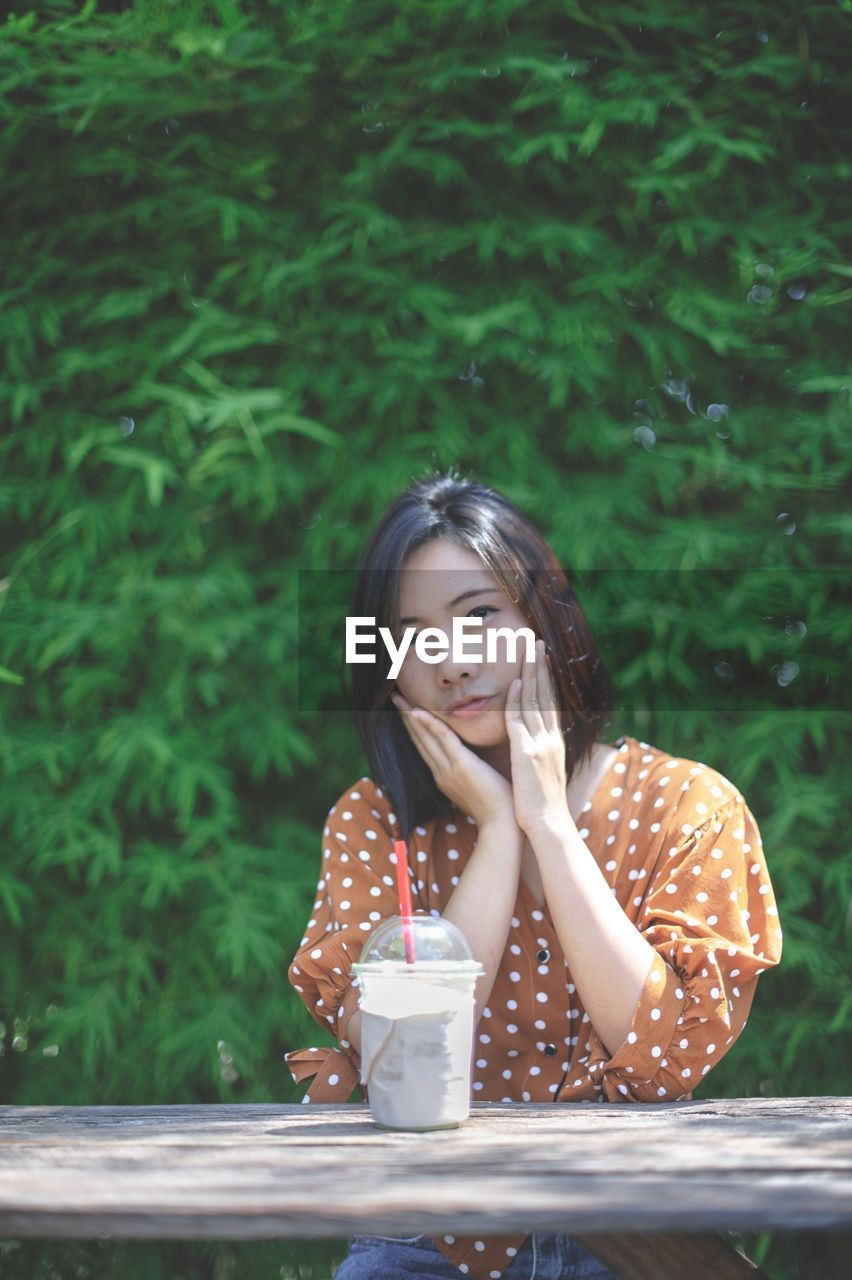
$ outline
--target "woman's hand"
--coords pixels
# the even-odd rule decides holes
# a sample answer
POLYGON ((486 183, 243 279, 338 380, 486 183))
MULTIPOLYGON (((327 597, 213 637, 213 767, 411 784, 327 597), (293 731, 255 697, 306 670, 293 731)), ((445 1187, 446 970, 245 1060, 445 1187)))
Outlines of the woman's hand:
POLYGON ((559 713, 549 663, 542 639, 535 644, 535 662, 523 662, 521 679, 514 680, 510 688, 506 705, 506 721, 510 741, 512 780, 515 814, 518 825, 528 834, 571 819, 568 804, 565 765, 565 749, 559 713))
POLYGON ((450 727, 421 707, 413 707, 399 691, 392 693, 391 698, 413 743, 429 768, 440 791, 465 813, 471 816, 480 828, 488 822, 496 820, 515 824, 512 786, 500 773, 470 750, 450 727))

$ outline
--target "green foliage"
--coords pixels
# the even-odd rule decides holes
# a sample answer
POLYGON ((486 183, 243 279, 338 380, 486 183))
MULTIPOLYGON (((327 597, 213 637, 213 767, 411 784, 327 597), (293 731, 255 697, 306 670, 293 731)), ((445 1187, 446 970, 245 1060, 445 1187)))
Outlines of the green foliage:
MULTIPOLYGON (((844 677, 850 634, 842 587, 852 521, 841 499, 850 474, 849 5, 622 4, 436 0, 408 4, 137 0, 137 4, 52 1, 8 14, 0 38, 0 129, 6 250, 0 295, 6 374, 0 385, 0 974, 0 1088, 4 1102, 68 1104, 294 1100, 282 1052, 324 1039, 288 989, 285 970, 313 901, 321 821, 331 801, 365 768, 351 724, 310 666, 312 618, 299 615, 299 570, 351 569, 378 512, 416 475, 454 462, 502 490, 534 517, 572 572, 619 689, 614 728, 715 766, 740 786, 759 821, 786 933, 783 965, 763 981, 747 1031, 702 1091, 713 1094, 850 1094, 852 862, 844 830, 849 713, 844 677)), ((158 1246, 97 1253, 97 1275, 232 1275, 236 1246, 158 1246)), ((780 1241, 750 1241, 778 1280, 795 1274, 780 1241)), ((252 1257, 252 1274, 289 1275, 291 1246, 252 1257)), ((324 1275, 332 1254, 317 1244, 292 1273, 324 1275)), ((25 1266, 38 1247, 6 1249, 25 1266)))

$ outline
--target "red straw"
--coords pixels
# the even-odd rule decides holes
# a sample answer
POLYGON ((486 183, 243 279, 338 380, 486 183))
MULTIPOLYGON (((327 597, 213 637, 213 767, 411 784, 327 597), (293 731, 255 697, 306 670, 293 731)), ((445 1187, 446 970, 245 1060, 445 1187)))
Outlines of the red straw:
POLYGON ((394 849, 396 856, 396 868, 398 892, 402 922, 406 962, 412 965, 415 961, 415 955, 412 925, 412 909, 406 841, 400 839, 394 839, 394 849))

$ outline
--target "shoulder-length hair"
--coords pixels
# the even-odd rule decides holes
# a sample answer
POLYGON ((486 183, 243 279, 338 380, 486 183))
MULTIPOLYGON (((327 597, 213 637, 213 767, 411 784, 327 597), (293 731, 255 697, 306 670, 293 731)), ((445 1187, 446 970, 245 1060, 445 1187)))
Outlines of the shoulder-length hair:
MULTIPOLYGON (((351 614, 376 619, 376 627, 387 626, 396 635, 399 627, 399 578, 410 553, 431 539, 448 538, 477 555, 508 597, 513 600, 538 638, 543 638, 551 660, 565 744, 567 779, 591 752, 613 714, 613 688, 580 605, 551 547, 529 519, 500 493, 472 479, 462 478, 453 467, 412 483, 385 511, 365 546, 358 568, 351 614)), ((388 794, 406 842, 413 827, 453 811, 453 804, 438 788, 429 769, 412 742, 390 696, 394 684, 387 677, 391 662, 383 645, 377 645, 377 662, 351 665, 351 693, 344 689, 375 783, 388 794)))

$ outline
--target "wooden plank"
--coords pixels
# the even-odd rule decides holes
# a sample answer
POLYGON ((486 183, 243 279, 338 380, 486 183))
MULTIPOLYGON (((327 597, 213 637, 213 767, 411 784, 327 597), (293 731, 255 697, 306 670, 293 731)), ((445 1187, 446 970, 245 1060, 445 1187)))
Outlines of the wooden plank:
POLYGON ((775 1229, 852 1230, 852 1098, 718 1100, 665 1104, 478 1104, 460 1129, 421 1134, 378 1131, 364 1106, 275 1105, 63 1108, 39 1107, 0 1108, 0 1235, 86 1237, 107 1234, 129 1238, 261 1238, 347 1235, 352 1232, 494 1234, 515 1230, 557 1230, 579 1235, 775 1229))

